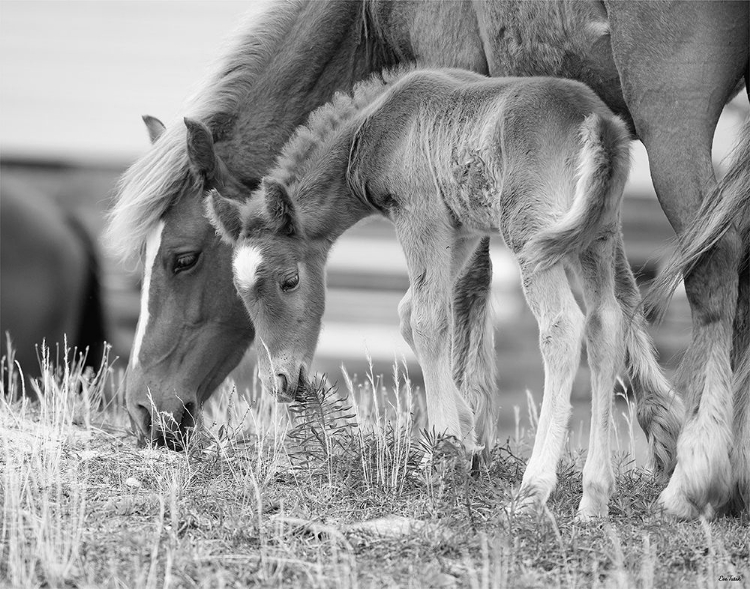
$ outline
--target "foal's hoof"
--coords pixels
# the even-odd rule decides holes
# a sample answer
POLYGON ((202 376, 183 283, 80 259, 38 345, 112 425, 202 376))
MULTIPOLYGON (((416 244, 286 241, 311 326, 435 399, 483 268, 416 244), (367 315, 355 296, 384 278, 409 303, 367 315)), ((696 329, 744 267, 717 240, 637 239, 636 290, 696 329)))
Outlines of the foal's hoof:
POLYGON ((575 522, 579 524, 588 524, 607 519, 608 517, 608 508, 606 505, 602 507, 586 506, 582 502, 574 519, 575 522))
POLYGON ((511 513, 517 515, 535 515, 541 512, 544 508, 544 501, 542 501, 540 495, 527 488, 522 487, 515 496, 508 510, 511 513))

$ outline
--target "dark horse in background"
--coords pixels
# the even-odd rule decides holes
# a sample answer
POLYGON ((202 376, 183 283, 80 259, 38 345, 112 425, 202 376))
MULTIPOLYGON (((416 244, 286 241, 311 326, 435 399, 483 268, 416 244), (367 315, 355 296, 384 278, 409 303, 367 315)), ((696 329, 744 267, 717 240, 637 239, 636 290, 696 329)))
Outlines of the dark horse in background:
MULTIPOLYGON (((743 0, 722 2, 528 1, 524 0, 431 2, 366 0, 348 2, 299 0, 271 6, 239 39, 183 114, 204 122, 213 133, 213 148, 232 174, 223 174, 220 166, 202 166, 211 157, 187 153, 186 130, 181 122, 171 125, 122 179, 108 238, 125 256, 141 256, 144 266, 141 311, 125 387, 128 409, 136 429, 151 440, 165 439, 152 420, 153 410, 171 412, 177 424, 191 426, 193 413, 239 361, 255 335, 232 283, 230 248, 220 242, 202 211, 205 190, 227 180, 252 191, 270 168, 280 148, 310 111, 371 73, 404 62, 468 69, 492 76, 556 76, 580 80, 592 88, 646 146, 658 199, 675 231, 681 234, 716 183, 711 160, 712 135, 723 106, 739 91, 748 72, 749 4, 743 0)), ((682 517, 711 516, 734 496, 750 504, 750 441, 747 409, 732 417, 733 395, 744 400, 750 393, 750 378, 745 378, 750 328, 744 318, 750 308, 750 280, 746 264, 739 277, 740 261, 750 250, 735 222, 686 275, 686 289, 693 316, 693 339, 676 381, 687 402, 687 418, 680 440, 653 416, 665 409, 645 403, 639 417, 664 473, 675 471, 660 500, 669 513, 682 517)), ((482 242, 454 290, 454 376, 461 392, 494 388, 494 383, 475 381, 471 367, 481 355, 492 354, 490 338, 470 339, 478 330, 464 328, 486 320, 486 305, 465 305, 466 300, 486 301, 491 276, 487 241, 482 242)), ((733 199, 739 220, 747 201, 733 199)))
POLYGON ((65 212, 52 198, 38 193, 23 183, 3 178, 0 182, 0 330, 2 334, 2 355, 15 360, 23 372, 24 382, 17 381, 18 375, 3 374, 4 393, 17 392, 24 386, 28 395, 33 396, 36 392, 30 385, 31 380, 41 376, 40 363, 43 342, 50 349, 50 360, 63 360, 64 346, 83 352, 88 350, 85 364, 98 370, 101 365, 105 342, 105 321, 100 290, 97 253, 93 239, 79 220, 65 212), (7 333, 12 346, 9 350, 7 333))

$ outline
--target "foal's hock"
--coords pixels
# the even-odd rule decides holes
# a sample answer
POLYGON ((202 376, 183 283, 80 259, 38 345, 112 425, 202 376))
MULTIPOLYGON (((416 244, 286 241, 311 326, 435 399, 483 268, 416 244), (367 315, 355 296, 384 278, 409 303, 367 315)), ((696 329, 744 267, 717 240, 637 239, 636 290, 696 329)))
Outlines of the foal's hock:
POLYGON ((208 213, 225 239, 235 244, 234 279, 262 344, 258 359, 266 386, 284 398, 292 398, 313 357, 325 301, 324 264, 333 241, 363 217, 378 213, 393 221, 408 264, 410 287, 399 308, 403 333, 421 363, 425 375, 429 427, 459 439, 471 454, 492 445, 495 400, 491 326, 484 297, 460 297, 472 308, 459 311, 471 321, 469 342, 457 342, 451 337, 457 316, 455 287, 470 260, 486 246, 486 237, 500 234, 519 260, 525 296, 539 324, 546 381, 539 428, 522 486, 522 509, 545 502, 553 488, 570 412, 570 393, 584 335, 588 344, 593 393, 590 453, 584 469, 584 493, 579 510, 582 518, 605 515, 613 483, 609 425, 615 379, 627 358, 639 406, 639 419, 651 442, 657 465, 669 472, 681 409, 655 359, 640 309, 640 297, 625 256, 620 230, 619 207, 629 167, 628 133, 624 124, 584 84, 553 78, 490 79, 457 69, 390 73, 356 87, 353 97, 340 95, 316 112, 285 146, 276 168, 245 203, 237 206, 237 195, 213 191, 208 213), (581 277, 586 307, 585 316, 573 298, 565 267, 581 277), (469 369, 459 375, 451 371, 458 354, 469 369))

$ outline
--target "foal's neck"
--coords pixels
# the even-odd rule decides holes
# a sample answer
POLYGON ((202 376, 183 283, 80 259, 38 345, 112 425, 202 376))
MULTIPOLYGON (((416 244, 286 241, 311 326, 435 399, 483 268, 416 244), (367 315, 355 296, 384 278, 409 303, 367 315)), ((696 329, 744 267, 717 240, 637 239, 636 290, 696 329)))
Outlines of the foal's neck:
POLYGON ((335 133, 335 137, 319 148, 317 157, 311 158, 309 171, 300 181, 297 188, 294 192, 297 196, 297 205, 304 220, 306 233, 313 239, 323 239, 333 243, 348 229, 361 220, 378 212, 371 204, 352 188, 349 182, 349 160, 352 141, 358 125, 356 119, 343 126, 335 133))
POLYGON ((346 230, 360 220, 378 212, 367 199, 365 190, 350 181, 350 157, 355 150, 355 138, 368 114, 376 105, 378 99, 403 73, 402 69, 374 77, 356 86, 352 94, 337 94, 332 101, 312 113, 306 125, 299 128, 283 149, 276 166, 269 175, 288 188, 303 218, 306 232, 311 239, 326 239, 332 242, 346 230))

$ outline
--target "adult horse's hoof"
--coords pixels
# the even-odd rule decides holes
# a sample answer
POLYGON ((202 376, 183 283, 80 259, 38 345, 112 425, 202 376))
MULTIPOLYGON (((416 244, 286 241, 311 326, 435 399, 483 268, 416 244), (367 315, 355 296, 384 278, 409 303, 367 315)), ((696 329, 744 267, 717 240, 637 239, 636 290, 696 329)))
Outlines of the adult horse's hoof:
POLYGON ((675 476, 668 486, 663 490, 658 499, 657 504, 663 509, 665 513, 675 518, 682 520, 693 520, 698 518, 700 513, 696 506, 690 501, 675 482, 678 477, 675 476))

